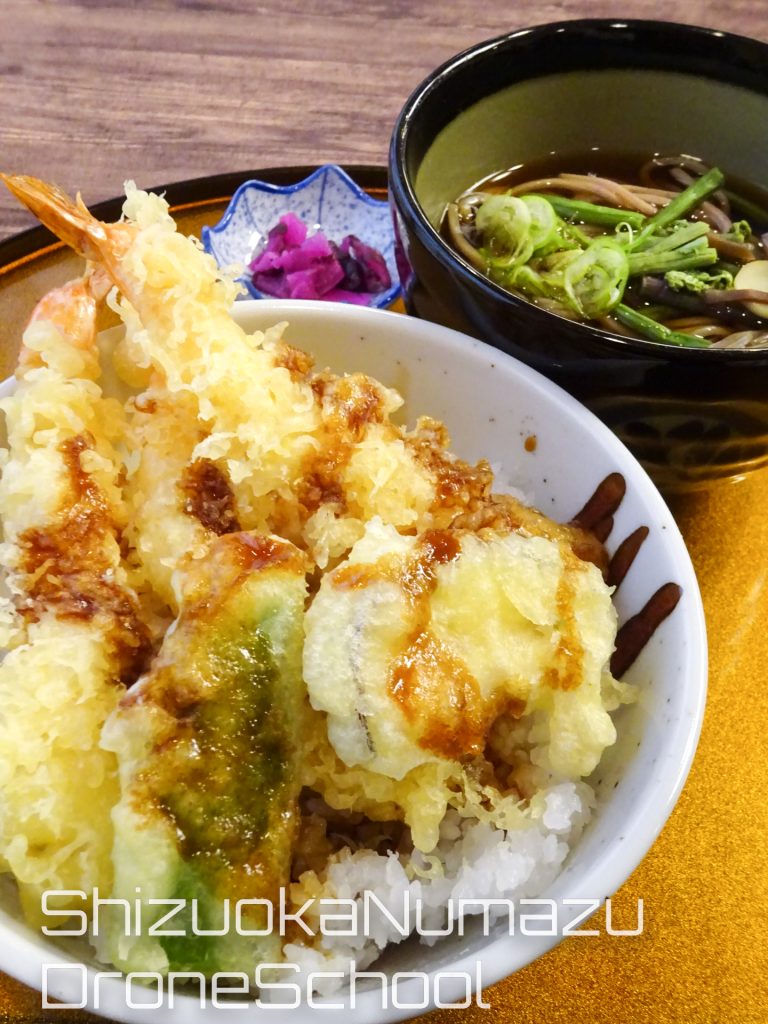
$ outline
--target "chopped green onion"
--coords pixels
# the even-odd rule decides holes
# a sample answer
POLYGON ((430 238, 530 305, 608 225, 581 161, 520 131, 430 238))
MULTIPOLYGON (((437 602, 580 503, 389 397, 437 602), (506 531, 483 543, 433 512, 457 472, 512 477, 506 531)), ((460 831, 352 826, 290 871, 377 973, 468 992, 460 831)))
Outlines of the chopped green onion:
POLYGON ((577 220, 584 223, 610 227, 623 223, 629 224, 632 228, 639 229, 644 223, 646 218, 638 212, 622 210, 567 198, 554 195, 540 196, 551 204, 558 215, 569 220, 577 220))
POLYGON ((549 296, 550 292, 546 282, 542 276, 538 273, 529 265, 525 264, 517 269, 510 279, 510 284, 514 287, 528 295, 535 297, 542 297, 549 296))
POLYGON ((718 168, 712 168, 699 178, 673 199, 670 203, 658 210, 656 214, 646 220, 643 227, 635 241, 634 248, 651 236, 660 228, 683 217, 698 206, 724 183, 724 176, 718 168))
POLYGON ((544 198, 536 196, 517 197, 506 195, 492 195, 477 208, 475 226, 484 238, 486 247, 491 251, 491 263, 501 269, 527 262, 536 251, 546 246, 556 238, 559 220, 553 208, 544 198))
POLYGON ((710 348, 710 343, 699 337, 672 330, 652 319, 621 303, 614 308, 613 316, 623 324, 643 336, 651 340, 663 343, 692 348, 710 348))
POLYGON ((533 252, 533 245, 531 239, 531 213, 529 207, 520 198, 504 195, 492 195, 479 206, 476 213, 475 226, 484 239, 484 248, 488 250, 489 263, 495 269, 502 269, 527 262, 533 252))
POLYGON ((628 277, 629 269, 627 254, 623 247, 613 239, 600 237, 568 264, 562 274, 562 288, 572 308, 580 315, 588 319, 596 319, 608 313, 622 298, 628 277))
POLYGON ((528 208, 530 215, 530 228, 531 242, 535 253, 556 240, 558 226, 560 222, 551 204, 543 197, 532 195, 526 195, 521 197, 528 208))
POLYGON ((551 275, 554 272, 559 272, 564 270, 566 266, 581 255, 582 250, 566 249, 568 250, 560 250, 549 254, 542 259, 541 264, 541 268, 546 273, 551 275))
POLYGON ((564 239, 569 242, 574 241, 579 247, 586 248, 592 240, 590 236, 580 230, 578 226, 561 219, 559 227, 560 232, 564 239))

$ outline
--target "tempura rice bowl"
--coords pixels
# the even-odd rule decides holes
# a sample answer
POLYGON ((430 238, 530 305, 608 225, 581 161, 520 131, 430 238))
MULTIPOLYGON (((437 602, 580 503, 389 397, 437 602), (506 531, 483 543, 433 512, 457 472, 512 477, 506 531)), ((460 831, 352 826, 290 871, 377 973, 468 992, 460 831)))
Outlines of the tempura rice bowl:
MULTIPOLYGON (((671 579, 682 586, 683 596, 674 614, 662 624, 624 679, 639 686, 641 699, 615 713, 619 741, 607 750, 589 782, 597 797, 592 819, 559 870, 565 852, 552 836, 526 837, 519 851, 534 858, 529 891, 558 901, 558 932, 585 907, 561 904, 563 900, 601 900, 613 893, 636 867, 669 816, 687 775, 700 730, 706 687, 706 640, 701 600, 690 560, 671 514, 643 470, 616 438, 591 414, 552 383, 498 351, 446 328, 384 312, 307 302, 239 302, 234 317, 248 330, 262 329, 282 320, 288 321, 286 340, 315 354, 317 364, 338 371, 361 370, 400 390, 406 399, 405 418, 424 411, 446 422, 459 455, 472 461, 485 456, 496 469, 498 483, 515 489, 557 521, 569 520, 610 472, 623 474, 628 487, 607 546, 609 551, 640 525, 650 526, 650 535, 615 600, 621 622, 636 612, 661 585, 671 579), (535 450, 527 451, 523 441, 535 436, 535 450)), ((558 942, 559 936, 508 935, 505 918, 486 936, 480 919, 467 918, 465 935, 453 934, 430 946, 411 940, 390 947, 372 970, 468 973, 486 986, 524 966, 558 942)), ((0 968, 39 988, 42 964, 54 961, 89 964, 101 970, 83 939, 45 940, 23 922, 11 880, 3 878, 0 920, 0 968)), ((471 861, 458 895, 473 895, 472 880, 510 865, 488 836, 476 831, 473 842, 465 841, 462 854, 471 861)), ((383 1022, 406 1018, 415 1010, 383 1007, 379 988, 371 983, 359 986, 355 1014, 359 1021, 383 1022)), ((145 1019, 145 1012, 127 1007, 123 980, 101 980, 99 1013, 124 1021, 145 1019)), ((216 1010, 184 995, 173 1010, 154 1010, 154 1019, 191 1021, 210 1017, 216 1010)), ((364 884, 385 896, 396 893, 402 880, 373 863, 364 884)), ((77 1002, 80 986, 64 973, 49 976, 49 994, 77 1002)), ((398 986, 399 1002, 419 1005, 423 983, 404 979, 398 986)), ((464 981, 442 979, 440 1000, 464 998, 464 981)), ((305 1005, 280 1011, 291 1021, 308 1021, 313 1010, 305 1005)), ((572 801, 549 814, 555 826, 565 810, 578 825, 579 809, 572 801)), ((452 838, 449 831, 441 845, 450 859, 452 838)), ((350 955, 348 940, 340 939, 339 954, 350 955)), ((424 900, 446 898, 445 887, 424 900)), ((343 999, 343 991, 327 998, 331 1003, 343 999)))

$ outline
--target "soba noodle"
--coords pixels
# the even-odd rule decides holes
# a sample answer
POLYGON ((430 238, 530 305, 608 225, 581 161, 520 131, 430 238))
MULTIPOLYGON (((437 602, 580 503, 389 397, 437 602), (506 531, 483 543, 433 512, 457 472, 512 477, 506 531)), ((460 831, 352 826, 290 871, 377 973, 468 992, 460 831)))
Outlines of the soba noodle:
POLYGON ((689 156, 654 157, 638 168, 635 181, 622 181, 606 175, 565 171, 510 184, 506 174, 495 175, 462 194, 448 206, 443 228, 449 241, 467 262, 506 289, 544 309, 625 336, 712 348, 768 348, 768 211, 726 189, 720 172, 689 156), (736 279, 743 265, 757 260, 765 262, 765 289, 740 286, 736 279), (493 196, 510 198, 501 202, 485 206, 493 196), (545 200, 555 214, 540 206, 545 200), (666 217, 665 209, 680 213, 666 217), (747 212, 751 222, 738 218, 747 212))

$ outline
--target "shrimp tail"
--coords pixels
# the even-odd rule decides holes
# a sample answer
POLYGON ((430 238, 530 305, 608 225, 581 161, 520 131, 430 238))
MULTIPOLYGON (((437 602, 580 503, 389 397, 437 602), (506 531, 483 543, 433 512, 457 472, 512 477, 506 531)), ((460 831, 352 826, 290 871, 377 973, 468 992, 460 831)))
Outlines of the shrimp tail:
MULTIPOLYGON (((47 293, 41 298, 32 312, 28 326, 42 322, 54 327, 65 344, 74 350, 79 350, 86 361, 82 368, 82 375, 95 380, 99 373, 98 356, 96 345, 97 314, 111 287, 111 282, 106 273, 100 266, 89 263, 83 277, 69 282, 47 293)), ((30 371, 48 364, 50 353, 47 348, 29 347, 31 335, 25 332, 20 351, 16 375, 20 380, 30 371)))
POLYGON ((21 175, 8 175, 0 173, 0 177, 14 196, 34 214, 44 226, 80 255, 92 261, 110 265, 115 255, 113 226, 108 226, 97 220, 86 207, 79 194, 74 200, 56 186, 33 177, 21 175))

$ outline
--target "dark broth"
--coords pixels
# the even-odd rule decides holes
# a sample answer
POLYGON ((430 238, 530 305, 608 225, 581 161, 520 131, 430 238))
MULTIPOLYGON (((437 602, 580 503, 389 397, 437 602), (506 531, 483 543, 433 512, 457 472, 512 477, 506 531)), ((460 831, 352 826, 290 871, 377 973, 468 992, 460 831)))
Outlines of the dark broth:
MULTIPOLYGON (((562 173, 594 174, 628 184, 640 184, 639 171, 651 157, 647 154, 630 154, 596 149, 583 152, 566 154, 556 152, 495 173, 471 185, 471 188, 491 192, 503 192, 527 181, 557 176, 562 173)), ((726 176, 726 189, 763 211, 763 219, 753 222, 752 226, 758 234, 768 229, 768 184, 763 187, 730 174, 725 169, 721 168, 726 176)), ((654 157, 668 154, 654 153, 654 157)), ((705 159, 696 157, 709 166, 705 159)), ((751 219, 746 212, 745 219, 751 219)), ((663 176, 660 168, 659 179, 663 176)))
POLYGON ((638 183, 638 170, 649 158, 641 154, 637 155, 596 150, 591 150, 573 154, 553 153, 493 174, 479 181, 475 187, 488 191, 501 192, 530 180, 556 176, 562 173, 595 174, 628 183, 638 183))
MULTIPOLYGON (((501 193, 530 181, 557 177, 560 173, 592 174, 630 185, 641 185, 640 170, 652 158, 649 154, 617 152, 595 148, 587 151, 567 154, 553 152, 542 157, 494 173, 467 187, 466 192, 477 191, 501 193)), ((768 187, 762 187, 724 172, 726 176, 724 187, 730 198, 733 220, 744 219, 749 221, 755 235, 759 238, 768 232, 768 187)), ((768 330, 768 320, 762 320, 742 307, 737 307, 730 320, 734 331, 746 329, 768 330)), ((683 189, 667 176, 664 168, 659 168, 652 176, 655 184, 662 188, 683 189)), ((653 305, 639 297, 634 284, 630 282, 627 292, 633 299, 634 306, 640 311, 653 305)), ((440 223, 440 234, 447 243, 454 248, 446 214, 440 223)), ((507 290, 533 304, 538 304, 537 300, 512 289, 507 290)), ((758 245, 758 258, 768 258, 765 251, 761 253, 758 245)), ((606 328, 596 321, 585 321, 596 326, 606 328)), ((763 244, 762 248, 768 251, 768 245, 763 244)), ((654 157, 666 154, 654 153, 654 157)))

